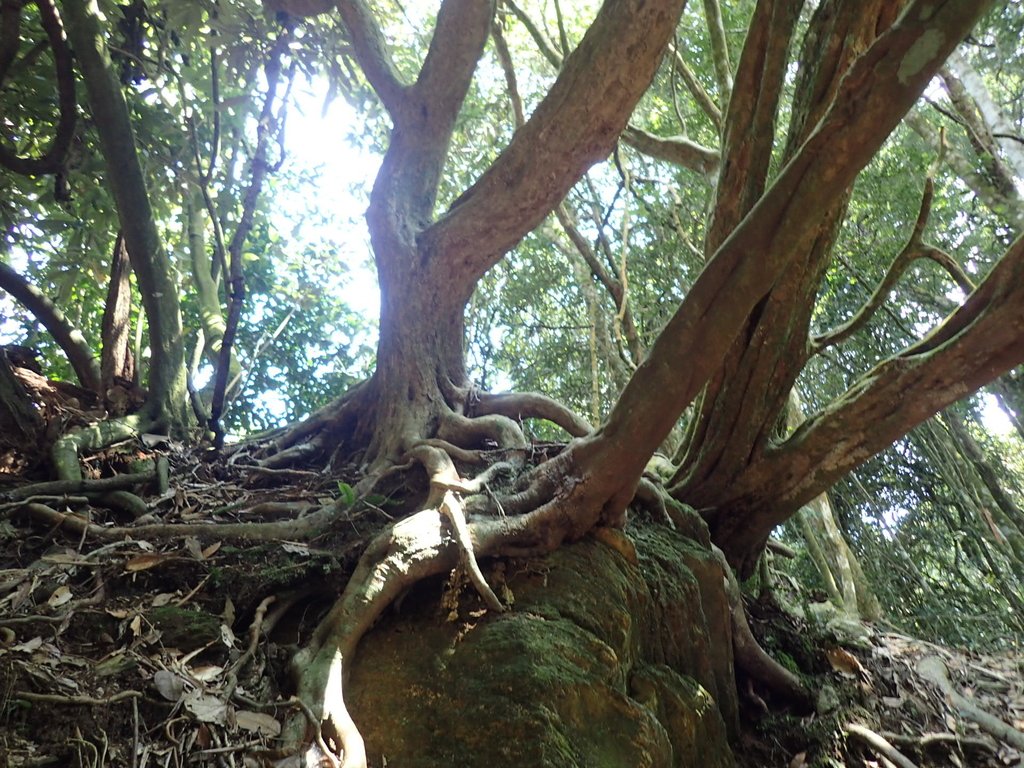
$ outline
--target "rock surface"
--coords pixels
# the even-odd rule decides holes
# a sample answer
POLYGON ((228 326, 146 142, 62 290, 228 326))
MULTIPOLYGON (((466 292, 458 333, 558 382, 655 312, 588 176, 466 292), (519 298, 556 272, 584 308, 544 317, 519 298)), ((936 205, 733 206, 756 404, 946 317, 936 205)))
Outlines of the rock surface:
POLYGON ((515 601, 505 614, 486 613, 474 595, 462 592, 455 620, 449 621, 439 599, 440 581, 427 582, 407 596, 398 615, 388 615, 362 642, 348 691, 350 708, 366 740, 371 765, 405 768, 553 766, 558 768, 725 767, 734 764, 726 737, 737 721, 731 638, 721 572, 707 549, 661 526, 631 526, 626 533, 605 529, 546 558, 491 566, 490 580, 515 601))

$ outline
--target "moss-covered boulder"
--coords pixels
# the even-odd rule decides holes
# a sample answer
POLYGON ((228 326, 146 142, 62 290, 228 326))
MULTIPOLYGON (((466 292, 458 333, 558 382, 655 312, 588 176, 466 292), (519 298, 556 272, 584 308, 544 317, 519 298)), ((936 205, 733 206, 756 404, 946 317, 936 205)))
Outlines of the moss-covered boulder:
MULTIPOLYGON (((516 602, 506 614, 485 613, 471 594, 462 594, 458 620, 451 621, 441 606, 439 581, 422 585, 362 641, 349 688, 349 706, 366 739, 372 764, 400 768, 550 766, 559 768, 722 767, 733 765, 726 734, 735 723, 736 707, 727 606, 720 572, 707 550, 672 531, 657 526, 631 527, 626 534, 608 529, 540 560, 505 565, 507 585, 516 602)), ((492 572, 492 584, 502 576, 492 572)))

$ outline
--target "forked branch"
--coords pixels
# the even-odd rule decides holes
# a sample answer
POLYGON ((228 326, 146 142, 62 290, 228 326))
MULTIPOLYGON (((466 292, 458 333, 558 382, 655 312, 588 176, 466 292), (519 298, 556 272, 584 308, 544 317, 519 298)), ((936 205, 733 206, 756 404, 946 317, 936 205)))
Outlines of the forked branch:
POLYGON ((819 354, 828 348, 844 341, 865 325, 883 304, 895 285, 910 266, 919 259, 930 259, 945 270, 965 294, 969 294, 975 286, 963 270, 949 254, 923 240, 924 231, 929 217, 933 192, 933 182, 931 178, 926 180, 918 218, 908 243, 891 263, 884 277, 868 300, 852 318, 832 331, 813 337, 809 344, 810 356, 819 354))
POLYGON ((348 32, 355 56, 365 76, 389 113, 395 114, 402 108, 404 96, 409 87, 401 81, 376 18, 365 0, 337 0, 336 4, 348 32))
POLYGON ((479 278, 528 232, 537 226, 589 166, 607 156, 638 100, 651 81, 682 7, 682 0, 608 0, 578 46, 566 59, 562 70, 545 98, 490 168, 453 204, 452 208, 420 237, 420 248, 426 252, 444 254, 444 259, 434 259, 433 268, 444 272, 435 278, 450 285, 453 273, 459 275, 459 284, 454 286, 447 300, 463 306, 479 278))

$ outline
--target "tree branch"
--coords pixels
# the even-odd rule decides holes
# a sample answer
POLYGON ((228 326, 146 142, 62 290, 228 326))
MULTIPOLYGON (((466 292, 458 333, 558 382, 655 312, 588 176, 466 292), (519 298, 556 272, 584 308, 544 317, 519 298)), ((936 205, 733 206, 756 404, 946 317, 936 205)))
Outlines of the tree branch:
POLYGON ((566 59, 561 74, 537 109, 494 163, 419 240, 421 252, 444 256, 433 261, 438 279, 453 286, 446 299, 464 306, 477 280, 516 243, 543 220, 586 169, 609 153, 633 108, 650 83, 682 7, 681 0, 608 0, 575 51, 566 59))
POLYGON ((1024 232, 1024 201, 1014 186, 1008 189, 1002 188, 981 172, 959 151, 945 146, 938 132, 919 110, 907 115, 906 121, 910 128, 929 144, 936 152, 940 153, 944 160, 957 176, 964 180, 992 212, 1007 218, 1017 233, 1024 232))
POLYGON ((697 103, 708 117, 719 132, 722 127, 722 114, 721 110, 688 66, 677 48, 673 45, 672 53, 673 57, 673 67, 680 76, 697 103))
POLYGON ((775 136, 775 122, 792 37, 803 0, 760 0, 756 6, 739 62, 734 89, 736 96, 728 101, 721 157, 722 168, 718 182, 715 209, 706 240, 708 254, 712 253, 738 224, 764 192, 775 136))
POLYGON ((513 122, 517 129, 525 123, 525 114, 522 99, 519 92, 514 66, 508 46, 503 33, 501 21, 497 19, 493 19, 491 28, 491 32, 497 58, 501 67, 506 80, 506 86, 513 113, 513 122))
POLYGON ((923 242, 923 233, 929 216, 933 194, 933 182, 929 177, 926 181, 918 218, 911 236, 907 244, 890 265, 884 277, 868 300, 850 320, 830 332, 816 336, 810 341, 809 352, 811 356, 819 354, 826 349, 847 339, 865 325, 883 304, 895 285, 909 267, 918 259, 928 259, 936 262, 949 274, 965 294, 969 294, 976 287, 950 255, 933 246, 923 242))
MULTIPOLYGON (((597 257, 593 249, 583 236, 571 215, 564 201, 555 208, 556 217, 569 239, 592 273, 606 289, 614 304, 622 326, 623 333, 616 333, 616 337, 621 343, 623 334, 629 354, 628 363, 634 368, 643 357, 644 351, 625 289, 620 278, 613 275, 597 257)), ((620 352, 625 360, 625 351, 620 343, 620 352)))
POLYGON ((242 213, 228 248, 230 274, 228 276, 229 306, 218 358, 217 371, 211 403, 209 425, 215 435, 215 446, 219 451, 223 446, 224 433, 220 420, 223 413, 225 397, 227 392, 234 338, 241 313, 245 290, 242 260, 242 252, 253 225, 256 208, 269 167, 267 159, 269 144, 276 133, 281 130, 286 104, 281 105, 278 114, 274 112, 281 72, 281 60, 292 38, 290 27, 284 26, 269 52, 264 67, 267 84, 267 90, 257 129, 257 141, 250 167, 250 182, 243 199, 242 213))
POLYGON ((562 65, 562 56, 555 51, 554 47, 547 37, 537 26, 523 9, 512 0, 502 0, 503 4, 508 7, 524 26, 535 42, 541 54, 556 70, 560 70, 562 65))
POLYGON ((71 325, 59 308, 37 288, 6 264, 0 262, 0 288, 6 291, 29 311, 46 329, 53 337, 68 358, 81 385, 97 394, 101 392, 100 366, 84 336, 80 330, 71 325))
POLYGON ((20 44, 21 11, 26 0, 0 0, 0 86, 4 83, 8 70, 16 57, 20 44))
POLYGON ((656 136, 638 128, 627 126, 622 135, 624 142, 640 152, 647 155, 693 171, 709 178, 718 172, 721 156, 717 151, 702 146, 683 136, 663 137, 656 136))
POLYGON ((1024 237, 1015 242, 966 301, 927 337, 863 375, 845 393, 801 425, 784 443, 768 449, 760 461, 734 483, 732 499, 724 500, 720 511, 710 523, 713 531, 726 538, 730 557, 746 557, 762 545, 774 526, 860 464, 945 407, 1024 362, 1024 237), (759 494, 758 482, 774 489, 770 509, 755 519, 730 510, 740 510, 759 494))
POLYGON ((336 4, 350 37, 354 54, 365 76, 388 112, 394 115, 401 109, 405 95, 409 87, 402 83, 392 60, 382 33, 370 7, 364 0, 337 0, 336 4))
POLYGON ((444 123, 453 124, 471 83, 472 77, 485 45, 494 12, 492 0, 444 0, 438 12, 435 28, 425 59, 413 89, 414 99, 413 110, 439 115, 444 123))
POLYGON ((724 105, 728 105, 732 95, 733 79, 725 30, 719 0, 703 0, 704 8, 719 91, 719 102, 724 105))
MULTIPOLYGON (((669 433, 677 419, 721 364, 753 309, 794 257, 802 254, 818 234, 818 213, 835 205, 916 100, 953 46, 970 31, 987 7, 972 0, 949 0, 935 7, 929 0, 915 0, 900 20, 879 36, 847 72, 827 113, 760 200, 718 248, 620 396, 606 422, 595 434, 619 446, 624 458, 620 471, 641 473, 645 463, 669 433), (652 402, 650 392, 660 393, 652 402)), ((775 487, 774 480, 761 487, 775 487)))
MULTIPOLYGON (((0 165, 15 173, 23 175, 38 175, 56 173, 62 169, 67 152, 74 136, 77 114, 72 56, 65 37, 63 27, 53 0, 36 0, 42 25, 46 33, 55 63, 58 100, 58 119, 53 140, 45 153, 37 158, 21 157, 0 142, 0 165)), ((7 53, 12 58, 17 49, 20 9, 18 2, 8 3, 3 4, 3 38, 0 42, 0 83, 10 63, 7 53), (13 33, 13 49, 8 37, 13 33)))

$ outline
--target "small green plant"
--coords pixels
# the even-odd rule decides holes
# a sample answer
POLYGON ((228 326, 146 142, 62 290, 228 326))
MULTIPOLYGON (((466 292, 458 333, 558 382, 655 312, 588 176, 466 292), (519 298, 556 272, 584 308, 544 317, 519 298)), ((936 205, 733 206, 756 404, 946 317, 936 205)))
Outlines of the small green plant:
POLYGON ((351 485, 342 481, 338 481, 337 485, 339 498, 341 499, 346 506, 352 506, 356 500, 356 496, 355 491, 351 485))

